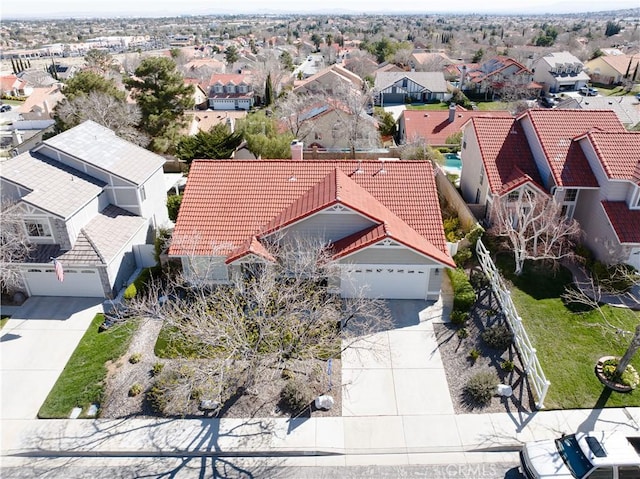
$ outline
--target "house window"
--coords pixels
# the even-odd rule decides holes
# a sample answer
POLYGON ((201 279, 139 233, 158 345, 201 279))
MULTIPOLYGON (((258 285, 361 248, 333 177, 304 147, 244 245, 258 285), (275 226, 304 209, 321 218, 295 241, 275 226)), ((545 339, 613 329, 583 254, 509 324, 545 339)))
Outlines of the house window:
POLYGON ((140 193, 141 201, 145 201, 146 199, 146 193, 144 185, 141 185, 140 189, 140 193))
POLYGON ((29 237, 52 237, 50 226, 46 220, 25 220, 25 226, 27 233, 29 237))
POLYGON ((408 80, 407 78, 403 78, 402 82, 402 86, 403 88, 407 88, 408 84, 408 80))
POLYGON ((564 202, 575 202, 577 197, 577 194, 578 190, 576 189, 568 189, 565 191, 564 202))
POLYGON ((508 202, 513 202, 518 201, 519 197, 519 191, 513 191, 508 194, 507 199, 508 202))

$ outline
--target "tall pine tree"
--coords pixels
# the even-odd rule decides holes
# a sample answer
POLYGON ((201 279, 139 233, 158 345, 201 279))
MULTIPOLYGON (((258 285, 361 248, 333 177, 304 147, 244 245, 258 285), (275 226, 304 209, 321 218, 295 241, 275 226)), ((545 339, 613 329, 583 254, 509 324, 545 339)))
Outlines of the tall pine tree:
POLYGON ((265 106, 270 106, 273 102, 273 89, 270 72, 268 73, 265 84, 265 98, 264 100, 265 106))

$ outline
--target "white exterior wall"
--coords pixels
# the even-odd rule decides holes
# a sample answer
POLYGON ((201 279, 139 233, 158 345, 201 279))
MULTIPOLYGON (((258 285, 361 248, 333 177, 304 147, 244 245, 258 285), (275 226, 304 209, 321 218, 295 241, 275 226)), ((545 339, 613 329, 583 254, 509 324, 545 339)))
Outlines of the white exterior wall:
POLYGON ((612 249, 619 254, 621 251, 620 244, 615 232, 610 224, 602 205, 598 190, 580 190, 580 200, 576 206, 574 217, 580 224, 584 232, 584 242, 594 253, 597 259, 606 262, 617 261, 616 254, 611 255, 612 249))
POLYGON ((106 205, 101 206, 101 202, 97 196, 91 202, 85 205, 82 209, 78 211, 65 222, 71 245, 74 245, 81 229, 89 223, 106 205))
POLYGON ((437 265, 442 267, 439 263, 418 253, 410 250, 403 246, 382 246, 372 245, 367 248, 344 258, 341 262, 356 264, 387 264, 410 265, 414 264, 427 265, 437 265))
POLYGON ((481 172, 484 168, 481 154, 474 129, 470 122, 464 129, 462 143, 463 147, 460 154, 463 166, 461 175, 460 184, 462 195, 467 203, 475 203, 478 187, 480 190, 480 198, 477 204, 485 204, 489 191, 487 175, 485 170, 483 177, 483 183, 480 185, 481 172))
POLYGON ((135 255, 133 251, 133 245, 145 244, 147 235, 148 225, 144 224, 121 250, 112 258, 107 266, 107 273, 110 286, 115 293, 121 289, 124 283, 136 269, 136 264, 135 255))
POLYGON ((550 168, 547 162, 546 156, 538 139, 532 124, 528 116, 519 121, 523 129, 539 173, 543 183, 548 192, 555 185, 555 181, 552 176, 550 168))
POLYGON ((314 238, 321 238, 324 243, 334 242, 371 226, 374 224, 371 220, 351 210, 343 211, 325 211, 317 213, 309 217, 282 230, 288 235, 295 236, 310 236, 314 238))
POLYGON ((152 220, 152 227, 167 225, 169 221, 168 213, 166 205, 167 196, 165 190, 166 187, 164 181, 162 168, 159 168, 143 185, 146 198, 143 202, 141 197, 140 199, 142 205, 141 212, 141 216, 152 220))
POLYGON ((632 186, 631 182, 626 181, 614 180, 609 179, 605 172, 599 159, 591 143, 586 139, 581 139, 580 145, 584 153, 600 187, 600 199, 611 201, 626 201, 630 204, 630 190, 632 186))
POLYGON ((195 284, 203 282, 220 283, 229 281, 229 271, 225 263, 226 257, 218 256, 213 257, 205 256, 199 256, 197 257, 181 257, 182 262, 183 272, 187 280, 195 284))

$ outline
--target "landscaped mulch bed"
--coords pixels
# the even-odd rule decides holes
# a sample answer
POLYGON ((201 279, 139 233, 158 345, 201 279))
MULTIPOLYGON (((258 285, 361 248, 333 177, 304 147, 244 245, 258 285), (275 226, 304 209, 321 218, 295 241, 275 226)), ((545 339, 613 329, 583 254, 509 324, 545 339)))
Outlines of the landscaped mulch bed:
MULTIPOLYGON (((152 387, 156 379, 152 373, 153 365, 159 362, 164 364, 163 374, 172 368, 178 368, 182 365, 207 370, 206 360, 178 360, 157 358, 154 353, 154 346, 161 328, 161 322, 152 320, 142 321, 132 340, 128 352, 115 362, 107 364, 108 372, 105 400, 100 409, 100 417, 107 418, 158 416, 146 399, 146 392, 152 387), (134 397, 129 395, 129 390, 134 383, 140 384, 144 392, 134 397), (140 354, 140 361, 134 364, 130 363, 129 358, 134 354, 140 354)), ((331 378, 328 374, 326 361, 299 361, 285 366, 298 377, 304 377, 315 394, 325 393, 331 395, 335 402, 331 410, 316 410, 313 405, 296 412, 287 411, 280 403, 280 392, 287 381, 279 371, 261 371, 252 387, 242 395, 221 406, 219 416, 233 418, 262 417, 323 417, 340 416, 342 411, 341 396, 341 361, 333 359, 331 367, 331 378)), ((217 417, 215 412, 198 411, 199 400, 191 400, 175 415, 185 417, 217 417)))
POLYGON ((513 344, 507 351, 498 351, 489 347, 480 336, 487 328, 504 321, 503 315, 498 314, 499 306, 488 289, 481 292, 480 299, 476 302, 466 325, 468 336, 462 340, 457 334, 459 327, 450 323, 434 324, 434 328, 444 366, 450 393, 456 413, 490 413, 528 411, 535 411, 535 401, 518 355, 513 344), (483 370, 491 370, 497 373, 501 383, 510 385, 513 389, 513 394, 510 398, 494 397, 488 406, 480 406, 469 401, 464 392, 464 387, 470 377, 483 370), (501 367, 501 363, 507 359, 514 362, 515 368, 510 372, 505 372, 501 367), (481 353, 474 363, 469 357, 469 352, 475 348, 481 353))

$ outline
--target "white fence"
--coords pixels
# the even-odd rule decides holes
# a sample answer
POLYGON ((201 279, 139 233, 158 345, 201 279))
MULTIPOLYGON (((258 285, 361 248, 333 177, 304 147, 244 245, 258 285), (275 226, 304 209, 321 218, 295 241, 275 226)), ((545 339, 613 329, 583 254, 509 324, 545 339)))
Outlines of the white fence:
POLYGON ((524 365, 524 371, 527 375, 537 398, 536 407, 540 409, 544 408, 543 403, 550 385, 541 367, 536 354, 536 349, 532 345, 515 307, 511 299, 510 292, 506 287, 486 248, 479 239, 476 246, 477 255, 483 270, 488 278, 508 323, 514 335, 514 341, 524 365))

